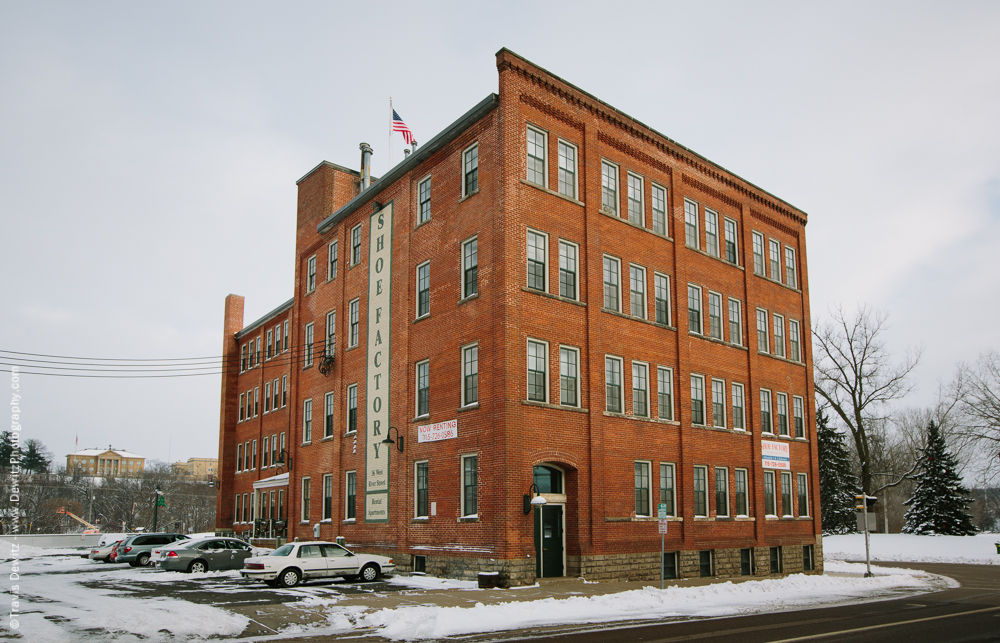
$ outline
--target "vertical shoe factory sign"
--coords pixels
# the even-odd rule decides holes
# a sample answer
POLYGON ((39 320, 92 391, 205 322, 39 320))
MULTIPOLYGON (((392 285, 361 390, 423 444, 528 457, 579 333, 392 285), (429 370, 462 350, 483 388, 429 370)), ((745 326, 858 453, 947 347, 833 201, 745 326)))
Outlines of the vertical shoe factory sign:
POLYGON ((388 433, 390 400, 391 326, 392 206, 391 202, 372 215, 370 219, 367 348, 366 428, 365 523, 385 522, 389 520, 389 461, 392 444, 382 444, 388 433))

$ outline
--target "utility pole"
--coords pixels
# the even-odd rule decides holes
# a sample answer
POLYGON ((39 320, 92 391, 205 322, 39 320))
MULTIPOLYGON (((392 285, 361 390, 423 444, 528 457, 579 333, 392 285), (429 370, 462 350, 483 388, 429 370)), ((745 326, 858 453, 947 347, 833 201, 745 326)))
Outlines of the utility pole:
POLYGON ((160 506, 165 506, 165 501, 163 494, 158 485, 155 487, 154 502, 154 512, 152 528, 152 532, 155 533, 157 528, 158 510, 160 506))

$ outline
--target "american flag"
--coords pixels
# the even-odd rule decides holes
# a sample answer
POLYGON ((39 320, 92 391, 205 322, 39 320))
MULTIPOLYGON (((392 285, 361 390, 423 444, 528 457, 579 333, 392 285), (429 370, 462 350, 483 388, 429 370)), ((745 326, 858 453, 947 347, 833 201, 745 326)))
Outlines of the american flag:
POLYGON ((413 143, 413 135, 411 131, 394 109, 392 111, 392 131, 397 131, 402 133, 405 143, 409 145, 413 143))

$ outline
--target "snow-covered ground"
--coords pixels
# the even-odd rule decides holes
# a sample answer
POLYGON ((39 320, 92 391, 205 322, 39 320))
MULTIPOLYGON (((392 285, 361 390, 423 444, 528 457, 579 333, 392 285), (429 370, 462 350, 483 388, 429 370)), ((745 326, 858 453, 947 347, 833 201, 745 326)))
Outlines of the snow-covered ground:
MULTIPOLYGON (((478 589, 475 583, 423 576, 391 578, 390 583, 401 587, 406 598, 399 607, 374 610, 344 600, 346 596, 338 585, 311 585, 285 590, 264 590, 283 594, 288 607, 300 606, 324 617, 311 625, 288 625, 275 635, 254 640, 280 639, 304 634, 321 635, 362 630, 396 640, 433 639, 454 635, 552 625, 674 618, 713 617, 842 604, 937 590, 953 585, 951 580, 914 570, 873 567, 875 578, 862 578, 863 564, 842 562, 864 557, 864 537, 851 535, 823 539, 827 575, 793 575, 785 578, 660 589, 651 587, 613 594, 516 601, 519 592, 510 592, 510 601, 487 600, 497 593, 478 589), (467 608, 435 606, 433 596, 421 594, 426 590, 460 591, 471 597, 482 591, 484 601, 467 608)), ((250 618, 225 608, 263 590, 259 584, 241 583, 235 571, 191 575, 94 563, 79 556, 82 551, 23 548, 16 552, 20 609, 17 631, 33 643, 165 641, 179 642, 240 635, 250 623, 250 618), (225 596, 231 600, 210 604, 187 601, 182 589, 225 596)), ((999 535, 965 537, 875 535, 872 541, 876 559, 1000 564, 994 544, 999 535)), ((0 546, 0 579, 15 571, 10 546, 0 546)))
MULTIPOLYGON (((986 533, 973 536, 921 536, 906 534, 870 534, 870 548, 872 561, 932 562, 941 563, 1000 565, 1000 560, 995 543, 1000 541, 1000 533, 986 533)), ((849 560, 865 560, 865 543, 863 534, 844 535, 823 537, 823 551, 826 559, 849 560)))

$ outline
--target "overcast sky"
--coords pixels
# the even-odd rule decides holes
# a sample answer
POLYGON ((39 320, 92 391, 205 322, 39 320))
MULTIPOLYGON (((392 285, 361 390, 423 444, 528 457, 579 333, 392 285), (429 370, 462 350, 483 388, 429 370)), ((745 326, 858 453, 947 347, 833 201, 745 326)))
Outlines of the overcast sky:
MULTIPOLYGON (((498 87, 494 53, 507 47, 808 213, 808 263, 814 324, 837 302, 851 308, 862 302, 890 313, 894 350, 922 344, 926 349, 909 405, 929 404, 956 364, 996 347, 1000 307, 1000 2, 679 3, 581 2, 408 3, 258 2, 33 2, 0 2, 0 350, 87 357, 170 358, 220 355, 224 296, 245 295, 247 324, 292 296, 296 181, 323 159, 354 168, 361 140, 375 147, 374 173, 384 174, 388 160, 388 97, 421 142, 430 138, 498 87)), ((220 377, 104 380, 26 376, 21 381, 24 434, 44 441, 60 465, 74 448, 113 445, 160 461, 217 456, 220 377)), ((403 144, 398 133, 393 143, 398 162, 403 144)))

